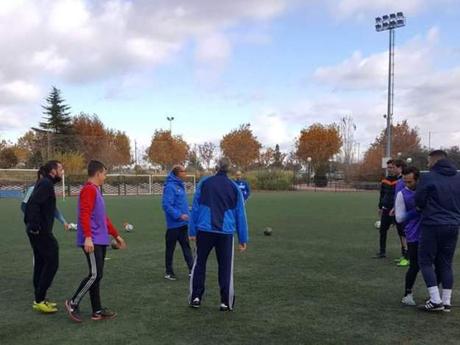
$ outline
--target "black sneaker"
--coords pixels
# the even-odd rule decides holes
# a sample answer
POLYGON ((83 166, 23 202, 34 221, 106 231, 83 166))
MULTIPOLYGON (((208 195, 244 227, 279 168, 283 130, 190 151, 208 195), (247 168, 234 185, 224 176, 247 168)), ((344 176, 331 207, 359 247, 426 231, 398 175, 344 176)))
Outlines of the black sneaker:
POLYGON ((386 258, 386 254, 381 252, 377 252, 375 256, 372 257, 375 259, 379 259, 386 258))
POLYGON ((164 278, 168 280, 175 281, 177 278, 176 277, 173 273, 171 274, 165 274, 164 278))
POLYGON ((82 321, 78 305, 73 304, 70 300, 66 300, 65 303, 65 307, 69 316, 72 321, 79 323, 83 322, 82 321))
POLYGON ((201 305, 201 301, 197 296, 195 299, 194 298, 190 304, 191 307, 194 308, 199 308, 201 305))
POLYGON ((220 306, 219 310, 224 312, 229 311, 231 311, 230 307, 227 305, 223 303, 221 303, 220 306))
POLYGON ((424 311, 433 312, 439 312, 444 310, 445 308, 443 304, 442 303, 436 304, 438 303, 434 303, 430 300, 429 300, 423 305, 419 306, 419 309, 424 311))
POLYGON ((107 308, 104 308, 99 311, 94 313, 93 312, 91 319, 96 321, 103 320, 107 320, 114 319, 117 315, 118 314, 112 311, 107 308))
POLYGON ((451 305, 444 305, 444 307, 443 311, 446 312, 451 312, 451 305))

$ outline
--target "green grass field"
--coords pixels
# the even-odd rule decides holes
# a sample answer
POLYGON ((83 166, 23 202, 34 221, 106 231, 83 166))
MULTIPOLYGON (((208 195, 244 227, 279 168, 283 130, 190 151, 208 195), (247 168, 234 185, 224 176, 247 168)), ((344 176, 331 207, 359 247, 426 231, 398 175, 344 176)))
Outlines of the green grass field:
MULTIPOLYGON (((187 271, 180 250, 176 250, 175 264, 178 281, 172 282, 163 279, 164 245, 164 220, 158 197, 107 198, 108 211, 116 225, 127 219, 135 225, 135 232, 124 235, 129 247, 124 251, 109 250, 102 287, 102 303, 118 312, 118 318, 112 321, 94 322, 90 320, 89 295, 85 298, 81 308, 86 321, 82 324, 74 324, 67 318, 62 303, 74 290, 88 270, 82 251, 74 246, 75 232, 65 233, 57 224, 54 230, 60 244, 60 268, 48 296, 60 303, 60 311, 53 315, 41 315, 31 309, 33 298, 31 283, 32 253, 24 231, 17 200, 0 199, 1 234, 0 253, 0 345, 83 344, 345 344, 459 344, 460 307, 450 313, 424 314, 412 308, 400 306, 405 269, 394 266, 392 259, 400 254, 395 231, 389 234, 389 259, 378 261, 371 259, 377 248, 377 232, 373 227, 376 217, 376 194, 372 193, 256 193, 247 205, 251 240, 247 253, 236 255, 235 270, 236 307, 233 313, 218 312, 218 290, 215 258, 211 254, 208 267, 207 292, 202 309, 193 310, 187 306, 188 282, 187 271), (273 237, 264 237, 262 229, 267 226, 273 227, 273 237)), ((60 207, 69 220, 75 221, 76 198, 60 203, 60 207)), ((418 302, 422 302, 427 294, 420 275, 414 292, 418 302)), ((459 291, 454 291, 454 303, 460 299, 459 291)), ((456 266, 460 263, 457 255, 456 266)))

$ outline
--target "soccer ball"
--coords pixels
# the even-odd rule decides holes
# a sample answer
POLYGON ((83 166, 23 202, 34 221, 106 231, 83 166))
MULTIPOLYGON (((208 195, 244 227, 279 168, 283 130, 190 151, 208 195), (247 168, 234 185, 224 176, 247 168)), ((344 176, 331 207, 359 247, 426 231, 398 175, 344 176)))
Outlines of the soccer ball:
POLYGON ((119 247, 117 241, 114 239, 112 239, 111 244, 111 248, 116 250, 120 248, 119 247))
POLYGON ((264 230, 264 235, 267 236, 271 236, 272 234, 272 228, 270 227, 266 227, 264 230))
POLYGON ((134 230, 134 226, 133 225, 128 223, 124 223, 123 226, 123 227, 125 230, 125 231, 129 232, 134 230))
POLYGON ((68 229, 71 230, 77 230, 77 224, 73 223, 69 223, 68 225, 68 229))
POLYGON ((374 226, 376 229, 380 229, 381 225, 381 221, 379 220, 375 222, 374 226))

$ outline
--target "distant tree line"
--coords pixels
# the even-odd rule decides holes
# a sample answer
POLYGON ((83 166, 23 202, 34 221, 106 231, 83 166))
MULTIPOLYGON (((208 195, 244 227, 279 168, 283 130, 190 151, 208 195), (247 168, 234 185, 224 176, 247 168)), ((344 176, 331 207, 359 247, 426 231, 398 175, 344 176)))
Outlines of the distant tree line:
MULTIPOLYGON (((173 135, 170 130, 158 129, 154 130, 150 144, 145 152, 144 159, 165 172, 174 164, 183 163, 190 173, 204 172, 212 170, 214 162, 218 155, 224 155, 230 158, 236 168, 244 171, 255 170, 286 170, 293 171, 295 176, 301 173, 318 178, 330 177, 334 172, 342 171, 346 180, 376 180, 383 174, 382 163, 386 141, 385 130, 380 133, 369 147, 360 161, 354 159, 354 142, 353 134, 356 129, 352 118, 348 116, 343 118, 337 123, 326 124, 314 123, 301 130, 290 152, 283 152, 278 144, 273 147, 264 147, 255 135, 249 123, 242 124, 224 135, 218 144, 207 142, 191 145, 180 135, 173 135)), ((134 166, 131 150, 131 141, 125 132, 109 128, 99 119, 98 115, 83 112, 72 115, 70 106, 65 102, 59 89, 53 87, 43 106, 43 120, 13 143, 0 140, 0 168, 36 168, 49 159, 58 159, 64 162, 68 174, 81 174, 90 158, 102 160, 112 170, 134 166)), ((410 159, 411 163, 420 168, 425 168, 428 148, 422 147, 418 129, 410 127, 406 120, 393 126, 393 158, 410 159)), ((446 149, 452 159, 460 166, 460 148, 456 146, 446 149)), ((136 165, 134 172, 142 172, 142 168, 136 165)))

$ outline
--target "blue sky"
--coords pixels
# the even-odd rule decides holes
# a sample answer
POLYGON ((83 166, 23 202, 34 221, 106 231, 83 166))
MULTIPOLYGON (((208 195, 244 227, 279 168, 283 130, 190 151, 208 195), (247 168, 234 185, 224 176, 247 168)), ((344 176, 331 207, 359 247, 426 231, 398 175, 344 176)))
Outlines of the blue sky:
POLYGON ((460 0, 421 0, 391 1, 326 0, 322 1, 240 0, 214 2, 210 0, 106 1, 63 0, 59 1, 13 1, 0 3, 0 51, 5 58, 0 63, 0 137, 14 140, 41 119, 40 106, 52 85, 59 87, 74 112, 96 113, 109 127, 125 131, 144 148, 156 128, 168 128, 167 116, 174 116, 173 132, 184 136, 190 143, 217 142, 227 132, 243 123, 251 123, 256 134, 265 146, 280 144, 285 151, 291 149, 300 130, 315 122, 330 123, 350 114, 357 124, 355 139, 365 148, 385 125, 387 58, 388 34, 374 32, 374 16, 401 10, 407 15, 407 26, 396 32, 396 91, 395 120, 408 119, 410 124, 419 127, 424 141, 429 131, 433 132, 432 146, 460 145, 460 124, 456 125, 460 116, 460 37, 457 32, 460 19, 460 0))

